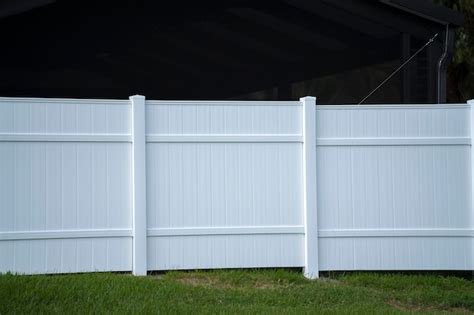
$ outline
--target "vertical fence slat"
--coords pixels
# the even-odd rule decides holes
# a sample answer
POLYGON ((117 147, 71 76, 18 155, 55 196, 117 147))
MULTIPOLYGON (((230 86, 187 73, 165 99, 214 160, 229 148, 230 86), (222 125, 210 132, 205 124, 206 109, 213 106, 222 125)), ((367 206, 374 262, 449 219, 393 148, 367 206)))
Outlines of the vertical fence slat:
POLYGON ((132 156, 132 168, 133 180, 132 184, 133 204, 132 216, 133 216, 133 241, 132 266, 134 275, 147 275, 147 233, 146 210, 146 146, 145 131, 146 127, 145 112, 145 97, 140 95, 130 96, 132 108, 132 137, 133 141, 132 156))
POLYGON ((315 279, 319 277, 318 255, 318 239, 317 214, 316 163, 316 97, 305 97, 300 99, 302 104, 303 142, 303 196, 304 222, 305 232, 304 247, 305 251, 304 272, 305 277, 311 279, 315 279))

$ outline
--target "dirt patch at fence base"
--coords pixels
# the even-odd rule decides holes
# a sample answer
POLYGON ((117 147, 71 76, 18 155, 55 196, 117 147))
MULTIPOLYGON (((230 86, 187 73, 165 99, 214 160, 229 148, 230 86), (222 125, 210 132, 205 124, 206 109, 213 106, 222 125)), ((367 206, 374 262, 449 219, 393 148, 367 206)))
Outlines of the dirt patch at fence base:
POLYGON ((223 287, 223 284, 218 281, 215 280, 217 279, 212 279, 208 277, 203 277, 194 275, 191 275, 187 276, 183 276, 177 279, 178 282, 184 284, 194 286, 202 286, 223 287))
POLYGON ((188 276, 182 276, 176 279, 180 283, 187 285, 194 286, 203 286, 224 289, 229 289, 252 288, 262 290, 274 290, 286 288, 296 285, 291 283, 286 282, 282 282, 267 280, 262 280, 260 279, 252 282, 252 281, 245 283, 238 283, 228 282, 224 280, 205 276, 190 275, 188 276))

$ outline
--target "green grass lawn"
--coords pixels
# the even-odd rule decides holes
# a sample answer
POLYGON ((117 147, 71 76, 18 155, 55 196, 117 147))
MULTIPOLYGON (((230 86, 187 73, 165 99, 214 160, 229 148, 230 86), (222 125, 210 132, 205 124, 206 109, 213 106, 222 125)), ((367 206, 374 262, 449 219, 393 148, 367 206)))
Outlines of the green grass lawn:
POLYGON ((474 313, 474 282, 454 276, 389 274, 375 273, 354 273, 333 276, 314 281, 310 281, 303 278, 300 271, 276 270, 230 270, 224 271, 192 272, 170 272, 165 274, 145 277, 134 277, 128 274, 88 274, 45 276, 28 276, 0 275, 0 314, 21 313, 162 313, 299 313, 411 313, 415 312, 428 313, 474 313))

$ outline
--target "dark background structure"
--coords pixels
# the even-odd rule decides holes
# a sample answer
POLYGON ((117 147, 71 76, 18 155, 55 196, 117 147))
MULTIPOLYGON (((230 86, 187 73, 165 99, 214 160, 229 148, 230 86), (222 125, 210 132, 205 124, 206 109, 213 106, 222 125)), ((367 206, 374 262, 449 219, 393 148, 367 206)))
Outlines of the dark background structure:
POLYGON ((456 32, 454 48, 454 53, 453 60, 448 69, 448 81, 447 96, 448 102, 464 102, 470 99, 474 99, 474 1, 470 0, 436 0, 435 3, 440 3, 454 10, 461 12, 464 16, 463 22, 456 32))
POLYGON ((24 0, 2 0, 0 4, 0 34, 3 44, 0 53, 0 96, 104 98, 124 98, 138 93, 154 99, 294 99, 306 95, 316 95, 320 104, 357 103, 391 72, 435 34, 440 33, 434 43, 416 57, 409 65, 369 99, 366 103, 436 103, 438 94, 437 63, 443 52, 445 23, 450 23, 448 61, 442 68, 442 100, 446 99, 446 67, 452 55, 454 44, 454 30, 463 20, 459 13, 425 0, 384 0, 380 1, 358 0, 285 0, 263 1, 234 0, 228 1, 175 1, 164 4, 160 1, 24 0))

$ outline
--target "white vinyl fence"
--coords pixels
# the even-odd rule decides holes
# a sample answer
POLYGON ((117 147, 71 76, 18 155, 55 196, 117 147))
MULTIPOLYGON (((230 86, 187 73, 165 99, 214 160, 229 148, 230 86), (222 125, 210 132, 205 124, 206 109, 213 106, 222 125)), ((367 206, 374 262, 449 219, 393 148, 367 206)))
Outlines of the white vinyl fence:
POLYGON ((147 101, 140 95, 126 100, 91 100, 0 98, 0 271, 30 274, 102 271, 131 271, 138 276, 153 270, 270 267, 304 267, 306 277, 315 278, 320 271, 341 270, 474 270, 471 129, 473 123, 471 106, 466 104, 448 105, 315 106, 315 98, 307 97, 297 101, 147 101))

